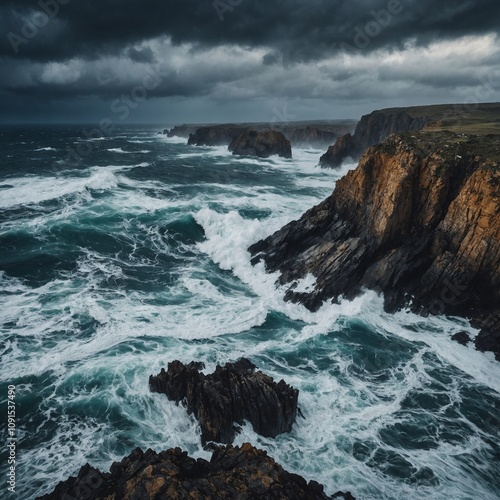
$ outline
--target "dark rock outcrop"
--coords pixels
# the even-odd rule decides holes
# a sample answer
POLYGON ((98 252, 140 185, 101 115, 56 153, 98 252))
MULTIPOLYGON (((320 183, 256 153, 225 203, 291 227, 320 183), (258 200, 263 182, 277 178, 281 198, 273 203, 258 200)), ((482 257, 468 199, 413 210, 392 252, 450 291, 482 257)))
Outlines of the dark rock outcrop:
POLYGON ((453 340, 464 346, 471 342, 471 339, 467 333, 463 331, 461 331, 456 333, 450 338, 453 340))
POLYGON ((189 138, 190 135, 196 132, 197 129, 200 128, 200 125, 179 125, 181 126, 176 126, 171 129, 165 129, 163 133, 164 134, 171 138, 176 137, 189 138))
POLYGON ((231 125, 217 125, 215 126, 210 126, 197 128, 194 133, 190 133, 188 141, 188 145, 205 146, 228 146, 234 138, 249 130, 249 128, 245 126, 231 125))
POLYGON ((231 444, 235 436, 235 423, 242 425, 244 420, 248 420, 253 426, 255 432, 267 437, 274 437, 281 433, 291 431, 297 412, 298 390, 292 388, 282 380, 278 384, 270 377, 259 371, 255 371, 255 366, 249 361, 243 358, 234 363, 229 363, 222 367, 218 366, 213 374, 205 375, 200 372, 204 364, 193 362, 187 365, 177 361, 169 363, 167 372, 163 368, 158 376, 150 376, 149 383, 151 391, 166 394, 169 399, 178 402, 185 401, 188 412, 194 414, 200 423, 202 444, 212 441, 231 444))
POLYGON ((190 458, 187 453, 177 448, 157 453, 150 449, 145 452, 138 448, 120 462, 115 462, 111 467, 109 473, 103 473, 87 464, 80 470, 78 475, 58 484, 53 492, 38 498, 38 500, 62 500, 66 498, 97 500, 125 500, 154 499, 185 500, 256 499, 325 500, 336 498, 355 500, 350 493, 339 492, 330 498, 324 493, 323 486, 314 481, 308 482, 300 476, 287 472, 264 452, 246 443, 240 447, 225 446, 216 448, 210 461, 190 458))
POLYGON ((235 137, 231 142, 228 148, 235 155, 244 155, 255 156, 265 158, 276 155, 286 158, 291 158, 292 154, 290 141, 280 132, 272 130, 265 130, 261 131, 247 131, 235 137))
POLYGON ((163 133, 171 137, 175 136, 185 138, 192 136, 190 140, 190 145, 211 146, 228 146, 234 137, 247 130, 261 131, 269 129, 280 132, 290 141, 293 147, 315 147, 322 148, 334 142, 336 138, 348 132, 353 132, 357 122, 353 120, 305 121, 279 122, 276 117, 275 121, 264 123, 216 124, 195 125, 197 124, 179 125, 169 129, 165 129, 163 133))
POLYGON ((327 151, 320 159, 320 164, 323 166, 329 166, 333 168, 340 167, 342 163, 351 157, 353 160, 356 155, 356 148, 353 140, 353 136, 349 133, 339 138, 334 145, 329 147, 327 151))
POLYGON ((293 146, 302 147, 322 147, 333 142, 339 135, 335 132, 330 130, 326 130, 318 126, 310 125, 303 127, 298 126, 296 127, 292 126, 278 127, 277 130, 283 133, 293 146))
POLYGON ((388 110, 379 110, 363 116, 358 124, 352 137, 348 134, 343 136, 338 139, 336 144, 330 147, 327 152, 320 159, 320 164, 325 167, 337 168, 348 158, 352 158, 356 160, 370 147, 380 143, 393 134, 422 130, 431 120, 428 118, 416 116, 411 116, 406 110, 390 109, 388 110))
POLYGON ((386 310, 393 311, 410 304, 413 311, 425 314, 446 314, 469 317, 473 325, 482 329, 475 342, 478 348, 492 350, 500 356, 500 167, 491 158, 499 157, 500 136, 468 136, 445 133, 421 133, 414 135, 393 136, 381 145, 370 148, 361 159, 358 167, 339 180, 332 195, 323 202, 266 239, 250 247, 254 263, 263 259, 269 272, 281 271, 280 284, 290 284, 286 298, 303 304, 311 310, 317 310, 325 300, 337 300, 341 294, 352 300, 364 288, 384 292, 386 310), (295 293, 293 282, 310 273, 316 277, 316 288, 310 293, 295 293))

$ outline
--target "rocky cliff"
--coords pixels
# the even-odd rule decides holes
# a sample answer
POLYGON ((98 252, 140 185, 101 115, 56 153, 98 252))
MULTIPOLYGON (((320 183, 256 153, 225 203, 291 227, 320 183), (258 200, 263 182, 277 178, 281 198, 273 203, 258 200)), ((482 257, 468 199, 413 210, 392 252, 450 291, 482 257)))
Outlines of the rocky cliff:
POLYGON ((465 316, 482 329, 475 343, 479 348, 493 350, 500 358, 500 203, 499 136, 478 137, 445 133, 422 133, 391 137, 381 145, 370 148, 362 157, 357 168, 338 181, 333 193, 329 198, 271 236, 249 248, 254 263, 263 259, 269 272, 281 271, 281 284, 289 284, 287 299, 303 303, 311 310, 317 310, 325 300, 337 300, 340 294, 353 299, 364 287, 384 292, 386 310, 392 311, 410 304, 412 309, 423 314, 447 314, 465 316), (294 292, 294 282, 310 273, 316 277, 316 288, 310 293, 294 292))
POLYGON ((206 376, 200 371, 204 364, 193 362, 187 365, 177 361, 169 363, 167 372, 163 368, 160 374, 150 377, 149 384, 152 391, 162 393, 175 402, 185 402, 189 413, 194 414, 200 423, 202 444, 212 441, 227 443, 232 443, 235 436, 235 424, 243 424, 243 420, 248 420, 256 432, 267 437, 275 437, 281 433, 291 431, 297 413, 298 391, 287 384, 282 380, 278 383, 260 371, 255 371, 255 365, 243 358, 234 363, 228 363, 223 367, 217 366, 215 372, 206 376))
POLYGON ((194 133, 190 133, 188 141, 188 145, 205 146, 228 146, 234 138, 251 129, 245 126, 229 125, 217 125, 215 126, 210 126, 197 128, 194 133))
POLYGON ((275 155, 285 158, 292 158, 292 151, 290 142, 281 132, 270 130, 263 130, 261 131, 246 131, 236 136, 229 145, 228 149, 233 155, 254 156, 265 158, 275 155))
POLYGON ((357 125, 353 135, 347 134, 339 138, 320 159, 320 164, 325 167, 335 168, 340 166, 344 160, 350 158, 357 160, 365 150, 372 146, 380 143, 393 134, 422 130, 431 120, 430 118, 417 116, 411 116, 406 110, 391 109, 376 111, 363 116, 357 125))
POLYGON ((38 498, 38 500, 62 500, 66 499, 113 500, 164 499, 173 500, 272 499, 307 500, 326 500, 336 498, 355 500, 349 493, 339 492, 330 497, 325 494, 322 486, 314 481, 308 482, 300 476, 287 472, 263 451, 257 449, 246 443, 239 447, 228 446, 216 448, 210 461, 190 458, 187 453, 177 448, 157 453, 150 449, 145 452, 138 448, 120 462, 116 462, 112 465, 109 473, 103 473, 87 464, 79 471, 78 475, 58 484, 53 492, 38 498))
POLYGON ((175 126, 171 129, 165 129, 163 133, 170 137, 178 137, 189 138, 189 145, 210 146, 228 146, 236 136, 246 131, 252 130, 257 131, 270 130, 281 132, 290 142, 293 147, 312 147, 323 148, 335 141, 338 137, 349 132, 353 132, 357 122, 353 120, 335 120, 331 121, 315 121, 279 122, 227 124, 196 125, 192 124, 175 126))

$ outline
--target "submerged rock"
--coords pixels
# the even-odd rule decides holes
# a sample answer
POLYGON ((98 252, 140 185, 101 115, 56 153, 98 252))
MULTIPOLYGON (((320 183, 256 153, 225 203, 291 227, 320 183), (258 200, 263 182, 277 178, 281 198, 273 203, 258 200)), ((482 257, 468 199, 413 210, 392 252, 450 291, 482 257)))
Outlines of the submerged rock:
POLYGON ((351 494, 339 492, 330 498, 324 493, 323 486, 314 481, 308 482, 300 476, 287 472, 263 451, 245 443, 241 447, 225 446, 216 448, 210 461, 190 458, 187 453, 178 448, 156 453, 150 449, 145 452, 138 448, 120 462, 113 463, 109 473, 103 473, 87 464, 80 470, 78 475, 58 484, 53 492, 38 498, 38 500, 60 500, 68 498, 95 500, 100 499, 116 500, 161 499, 176 500, 265 499, 314 500, 327 500, 333 498, 343 498, 347 500, 354 500, 351 494))
POLYGON ((450 338, 460 344, 466 346, 470 341, 471 343, 471 339, 467 333, 463 331, 461 331, 456 333, 450 338))
POLYGON ((250 130, 236 136, 229 145, 228 149, 235 155, 246 155, 266 158, 275 155, 285 158, 291 158, 292 154, 290 141, 280 132, 273 130, 254 131, 250 130))
POLYGON ((281 271, 280 284, 291 284, 285 298, 303 304, 311 310, 317 310, 325 300, 337 301, 341 295, 351 300, 365 288, 383 292, 386 310, 393 311, 408 305, 416 312, 424 314, 446 314, 469 317, 473 325, 482 329, 475 341, 477 348, 492 350, 500 357, 500 169, 496 160, 499 156, 500 136, 469 136, 435 132, 393 136, 381 145, 370 148, 362 157, 358 167, 339 180, 332 195, 323 202, 305 213, 300 220, 291 222, 276 233, 250 247, 254 264, 263 259, 269 272, 281 271), (309 274, 317 277, 313 292, 301 293, 294 291, 293 283, 309 274))
POLYGON ((278 384, 270 377, 259 371, 255 371, 255 366, 249 361, 243 358, 234 363, 228 363, 223 367, 217 366, 215 372, 206 376, 200 370, 204 367, 202 363, 191 362, 187 366, 177 360, 168 364, 168 370, 163 369, 157 376, 150 376, 149 383, 151 391, 166 394, 169 399, 178 402, 185 401, 188 412, 195 415, 201 425, 201 438, 204 445, 210 441, 225 443, 232 443, 235 436, 235 423, 240 425, 247 419, 253 426, 255 432, 267 437, 274 437, 281 433, 290 432, 297 414, 298 391, 281 380, 278 384))

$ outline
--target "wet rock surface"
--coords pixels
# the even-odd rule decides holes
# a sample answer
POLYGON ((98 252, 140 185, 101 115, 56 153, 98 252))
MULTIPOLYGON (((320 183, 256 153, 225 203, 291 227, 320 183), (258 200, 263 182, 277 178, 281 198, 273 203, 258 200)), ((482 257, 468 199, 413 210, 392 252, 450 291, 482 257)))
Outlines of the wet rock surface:
POLYGON ((265 158, 275 155, 285 158, 292 158, 291 144, 281 132, 270 130, 262 131, 247 131, 235 137, 227 148, 235 155, 244 155, 255 156, 265 158))
POLYGON ((350 493, 339 492, 332 496, 326 496, 322 486, 314 481, 308 482, 300 476, 287 472, 263 451, 245 443, 241 447, 223 446, 216 448, 210 461, 190 458, 187 453, 177 448, 157 453, 151 450, 144 452, 138 448, 120 462, 113 463, 109 473, 103 473, 87 464, 79 471, 78 475, 58 484, 52 493, 39 497, 39 500, 86 499, 131 500, 146 499, 169 500, 183 500, 187 499, 200 500, 238 499, 243 500, 279 499, 302 500, 326 500, 334 498, 354 499, 350 493))
POLYGON ((204 445, 209 442, 232 443, 236 433, 235 424, 243 424, 243 420, 248 420, 256 432, 267 437, 274 437, 281 433, 290 432, 297 414, 298 391, 281 380, 278 384, 270 377, 261 372, 249 361, 243 358, 234 363, 229 363, 222 367, 218 366, 213 374, 206 375, 201 372, 204 364, 192 362, 186 365, 178 361, 170 362, 167 370, 163 369, 157 376, 150 376, 149 383, 151 391, 166 394, 169 399, 176 402, 185 402, 188 412, 195 415, 200 424, 202 441, 204 445))
POLYGON ((254 264, 263 259, 269 272, 281 271, 280 283, 290 285, 286 296, 288 300, 302 303, 311 310, 317 310, 324 301, 337 301, 341 294, 352 300, 364 287, 384 293, 386 311, 394 311, 410 304, 414 311, 423 314, 446 314, 467 317, 481 331, 475 340, 476 348, 493 351, 500 357, 500 168, 492 159, 499 151, 499 136, 483 137, 424 132, 391 137, 381 145, 370 148, 362 157, 358 167, 339 180, 331 196, 274 234, 250 247, 254 264), (294 292, 294 283, 309 274, 317 277, 314 291, 307 293, 294 292))

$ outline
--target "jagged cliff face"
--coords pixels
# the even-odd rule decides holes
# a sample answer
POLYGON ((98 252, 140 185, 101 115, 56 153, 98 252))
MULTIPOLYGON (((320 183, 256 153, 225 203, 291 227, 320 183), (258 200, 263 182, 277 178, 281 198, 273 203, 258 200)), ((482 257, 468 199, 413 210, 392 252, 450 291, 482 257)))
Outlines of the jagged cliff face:
MULTIPOLYGON (((500 171, 497 164, 476 153, 479 148, 484 153, 484 139, 450 135, 440 136, 436 146, 437 134, 394 136, 381 145, 369 149, 362 158, 358 167, 339 180, 331 197, 273 235, 250 248, 255 260, 263 259, 269 271, 281 271, 281 284, 291 283, 287 299, 301 302, 311 309, 317 309, 324 300, 335 299, 342 295, 352 298, 365 287, 384 292, 386 308, 391 311, 407 305, 412 298, 412 309, 425 314, 455 314, 469 317, 484 330, 478 341, 480 347, 500 351, 500 329, 494 319, 500 317, 500 171), (317 277, 316 289, 311 293, 296 293, 293 289, 293 281, 310 273, 317 277)), ((498 148, 498 140, 491 139, 491 148, 498 148)))
POLYGON ((391 135, 397 133, 402 133, 421 130, 430 122, 430 118, 413 117, 404 111, 394 112, 383 111, 375 111, 362 117, 356 128, 353 136, 347 134, 339 138, 335 144, 329 148, 327 152, 320 158, 320 165, 335 168, 340 166, 344 160, 350 157, 357 160, 367 148, 382 142, 391 135))

